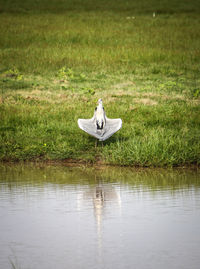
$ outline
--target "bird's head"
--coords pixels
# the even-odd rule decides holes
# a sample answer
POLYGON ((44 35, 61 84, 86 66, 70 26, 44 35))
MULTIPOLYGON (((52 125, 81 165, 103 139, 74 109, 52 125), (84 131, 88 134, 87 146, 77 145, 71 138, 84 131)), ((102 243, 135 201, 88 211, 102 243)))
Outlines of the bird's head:
POLYGON ((98 101, 98 105, 103 105, 103 104, 101 97, 98 101))

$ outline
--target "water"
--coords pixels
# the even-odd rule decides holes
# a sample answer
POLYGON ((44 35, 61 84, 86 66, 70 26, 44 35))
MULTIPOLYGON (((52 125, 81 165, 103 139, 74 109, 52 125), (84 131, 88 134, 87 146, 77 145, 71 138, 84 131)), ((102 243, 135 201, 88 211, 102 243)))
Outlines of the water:
POLYGON ((9 268, 32 269, 87 269, 133 268, 142 269, 169 269, 199 269, 200 259, 200 175, 198 171, 186 170, 135 170, 118 168, 112 169, 92 169, 45 166, 27 165, 14 165, 12 166, 0 166, 0 268, 5 269, 9 268))

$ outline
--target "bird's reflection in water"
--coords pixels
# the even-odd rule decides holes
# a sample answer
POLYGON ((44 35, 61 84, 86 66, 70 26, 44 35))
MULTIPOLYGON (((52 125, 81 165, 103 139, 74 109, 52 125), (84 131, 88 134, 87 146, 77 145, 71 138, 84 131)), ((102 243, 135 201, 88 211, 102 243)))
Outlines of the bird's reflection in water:
POLYGON ((113 186, 112 184, 98 182, 96 186, 90 186, 87 188, 83 189, 78 193, 77 202, 77 209, 81 211, 84 207, 88 205, 92 199, 95 217, 98 219, 101 215, 101 218, 105 213, 108 218, 110 209, 113 207, 120 209, 121 207, 120 186, 116 185, 113 186))
POLYGON ((97 186, 96 189, 95 195, 95 199, 97 199, 97 201, 102 201, 103 203, 104 199, 104 191, 102 187, 101 186, 97 186))
POLYGON ((121 212, 121 202, 120 193, 111 185, 105 184, 107 185, 102 185, 99 183, 93 190, 93 199, 94 213, 96 221, 97 227, 98 248, 98 255, 99 261, 101 264, 102 256, 102 222, 104 218, 104 215, 106 215, 106 219, 110 218, 109 217, 109 211, 113 206, 113 201, 118 208, 121 212))
POLYGON ((102 213, 105 200, 105 191, 103 187, 101 186, 96 186, 95 190, 94 188, 93 198, 94 212, 97 224, 98 235, 100 235, 101 229, 102 213))
POLYGON ((106 221, 109 220, 110 215, 113 214, 113 211, 119 212, 116 214, 121 214, 121 205, 120 186, 118 185, 114 185, 106 183, 101 182, 103 181, 98 181, 96 186, 91 186, 80 193, 77 202, 78 200, 78 210, 81 210, 80 211, 84 208, 84 204, 88 207, 88 203, 92 202, 91 207, 93 203, 94 214, 97 228, 97 234, 99 253, 99 258, 101 257, 102 241, 102 222, 106 220, 106 221))
POLYGON ((101 184, 99 183, 93 190, 93 200, 94 212, 97 223, 98 229, 100 229, 101 222, 104 215, 106 214, 106 218, 109 218, 109 213, 113 207, 117 208, 117 209, 121 210, 121 199, 119 190, 109 184, 101 184))
POLYGON ((102 222, 107 221, 108 221, 111 216, 111 214, 113 218, 113 213, 114 211, 117 215, 121 214, 121 202, 120 189, 120 185, 114 185, 107 183, 102 182, 102 180, 96 182, 98 183, 94 186, 89 186, 80 192, 77 200, 78 204, 78 210, 82 211, 86 207, 93 207, 94 217, 94 219, 96 223, 97 239, 98 251, 98 256, 99 262, 101 262, 102 254, 102 243, 103 227, 102 222))

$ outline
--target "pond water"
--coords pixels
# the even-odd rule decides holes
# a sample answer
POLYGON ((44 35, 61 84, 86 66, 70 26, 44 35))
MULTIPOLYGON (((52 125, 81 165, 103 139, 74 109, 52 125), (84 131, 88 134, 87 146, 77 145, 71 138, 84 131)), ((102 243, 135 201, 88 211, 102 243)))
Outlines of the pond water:
POLYGON ((125 168, 105 169, 83 168, 72 168, 59 166, 20 165, 2 166, 0 168, 0 268, 5 269, 12 268, 29 269, 89 269, 131 268, 144 269, 169 269, 200 269, 200 173, 196 170, 137 170, 125 168))

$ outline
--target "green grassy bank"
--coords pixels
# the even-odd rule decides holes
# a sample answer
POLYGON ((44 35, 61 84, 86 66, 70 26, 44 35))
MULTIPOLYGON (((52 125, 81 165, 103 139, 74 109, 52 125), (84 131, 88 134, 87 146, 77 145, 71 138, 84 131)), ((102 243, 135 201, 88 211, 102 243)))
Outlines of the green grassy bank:
POLYGON ((138 166, 166 166, 200 164, 200 19, 200 5, 198 1, 160 1, 156 0, 128 1, 92 1, 58 0, 40 1, 0 0, 0 161, 33 160, 61 160, 70 159, 91 162, 99 161, 110 164, 138 166), (123 126, 121 130, 106 141, 102 147, 100 142, 95 149, 95 139, 78 129, 77 118, 91 118, 98 99, 102 97, 107 116, 111 118, 122 118, 123 126))

